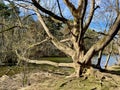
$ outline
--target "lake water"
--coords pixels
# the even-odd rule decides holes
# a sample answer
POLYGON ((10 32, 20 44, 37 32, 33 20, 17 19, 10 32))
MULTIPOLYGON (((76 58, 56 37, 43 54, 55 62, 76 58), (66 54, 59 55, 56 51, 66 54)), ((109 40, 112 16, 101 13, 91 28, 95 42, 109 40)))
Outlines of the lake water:
MULTIPOLYGON (((116 56, 111 56, 110 55, 110 59, 108 63, 108 66, 111 66, 117 64, 119 62, 116 60, 116 56)), ((102 58, 101 62, 101 66, 103 69, 106 63, 107 56, 105 55, 103 55, 102 58)), ((95 64, 97 63, 97 56, 92 59, 92 63, 95 64)), ((120 58, 120 56, 117 55, 117 57, 119 57, 120 58)), ((120 60, 120 59, 119 59, 119 60, 120 60)))

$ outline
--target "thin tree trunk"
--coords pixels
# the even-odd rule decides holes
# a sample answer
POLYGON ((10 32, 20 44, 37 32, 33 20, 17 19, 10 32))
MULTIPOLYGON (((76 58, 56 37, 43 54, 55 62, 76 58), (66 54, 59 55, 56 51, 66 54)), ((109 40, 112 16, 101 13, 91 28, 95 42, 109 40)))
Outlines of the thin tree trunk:
POLYGON ((97 68, 101 69, 101 64, 100 66, 102 55, 103 49, 99 51, 98 60, 98 62, 96 66, 97 68))
POLYGON ((113 41, 112 41, 109 54, 108 55, 106 61, 105 68, 106 70, 110 59, 110 57, 112 52, 113 46, 113 41))
POLYGON ((107 57, 105 66, 104 66, 105 68, 106 70, 110 59, 111 53, 112 52, 110 52, 107 57))

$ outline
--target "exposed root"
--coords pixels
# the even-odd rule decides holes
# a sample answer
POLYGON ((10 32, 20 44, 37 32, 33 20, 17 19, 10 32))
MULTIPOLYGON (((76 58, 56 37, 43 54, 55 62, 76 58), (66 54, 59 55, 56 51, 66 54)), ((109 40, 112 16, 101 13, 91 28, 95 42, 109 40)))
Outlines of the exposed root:
POLYGON ((79 77, 80 76, 76 75, 75 71, 74 73, 68 76, 65 77, 68 78, 74 78, 78 77, 79 79, 79 77))
POLYGON ((72 78, 68 80, 67 80, 60 85, 60 87, 64 87, 66 85, 68 85, 66 84, 70 82, 75 79, 72 78))

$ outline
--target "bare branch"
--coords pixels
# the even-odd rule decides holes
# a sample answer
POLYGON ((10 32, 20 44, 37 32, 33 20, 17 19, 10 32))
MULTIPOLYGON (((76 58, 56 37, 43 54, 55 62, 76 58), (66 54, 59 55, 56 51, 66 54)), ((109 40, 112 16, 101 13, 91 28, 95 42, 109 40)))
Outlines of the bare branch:
POLYGON ((31 16, 36 15, 36 13, 32 13, 34 14, 30 14, 23 18, 22 20, 24 20, 30 17, 31 16))
POLYGON ((0 33, 3 33, 7 31, 13 30, 13 29, 21 26, 14 26, 12 27, 11 27, 5 30, 0 31, 0 33))
MULTIPOLYGON (((82 14, 81 18, 82 20, 82 25, 83 23, 83 22, 85 14, 87 8, 88 0, 83 0, 82 4, 83 3, 82 9, 83 7, 82 11, 81 9, 82 14)), ((81 8, 79 5, 78 9, 80 12, 79 8, 80 10, 81 8)))
POLYGON ((81 15, 80 16, 83 21, 85 14, 88 2, 88 0, 79 0, 79 5, 77 10, 81 15))
POLYGON ((46 32, 48 36, 52 39, 54 38, 54 37, 49 30, 44 21, 42 18, 42 17, 39 12, 37 8, 34 8, 35 11, 38 17, 38 19, 42 25, 46 32))
POLYGON ((60 50, 66 54, 70 56, 72 56, 74 54, 74 50, 73 50, 64 44, 59 42, 52 34, 49 30, 45 23, 44 22, 38 10, 36 8, 34 9, 38 17, 38 19, 42 25, 47 34, 51 40, 54 45, 60 50))
POLYGON ((68 21, 66 18, 58 16, 59 15, 56 15, 52 12, 48 10, 47 10, 40 5, 36 0, 32 0, 34 6, 43 12, 49 15, 55 19, 56 19, 65 23, 66 22, 68 21))
POLYGON ((70 38, 67 38, 59 41, 61 42, 64 43, 62 42, 67 42, 71 40, 70 38))
POLYGON ((83 36, 85 36, 80 34, 83 34, 84 30, 83 32, 83 23, 86 11, 88 2, 87 0, 80 0, 79 3, 78 9, 77 9, 80 15, 79 14, 80 19, 79 23, 80 21, 80 31, 79 29, 80 32, 79 33, 77 42, 79 43, 82 37, 83 36))
POLYGON ((64 0, 65 4, 67 5, 71 12, 74 17, 77 17, 78 15, 77 9, 76 9, 72 3, 68 0, 64 0))
POLYGON ((32 12, 33 8, 31 5, 27 5, 24 3, 16 3, 18 6, 28 10, 31 10, 32 12))
POLYGON ((57 2, 59 10, 61 16, 63 17, 60 5, 59 0, 57 0, 57 2))
POLYGON ((29 63, 42 64, 46 64, 51 65, 57 67, 63 66, 68 67, 73 67, 74 66, 73 63, 58 63, 46 60, 32 60, 19 55, 16 49, 15 52, 17 56, 19 59, 29 63))
POLYGON ((33 47, 41 44, 49 40, 50 38, 47 37, 47 38, 43 40, 40 42, 38 42, 34 44, 28 46, 26 50, 27 50, 33 47))
POLYGON ((88 28, 92 20, 94 14, 95 8, 95 0, 91 0, 91 6, 89 15, 84 27, 85 32, 88 28))
POLYGON ((116 8, 117 16, 118 16, 120 11, 119 8, 119 0, 116 0, 116 8))

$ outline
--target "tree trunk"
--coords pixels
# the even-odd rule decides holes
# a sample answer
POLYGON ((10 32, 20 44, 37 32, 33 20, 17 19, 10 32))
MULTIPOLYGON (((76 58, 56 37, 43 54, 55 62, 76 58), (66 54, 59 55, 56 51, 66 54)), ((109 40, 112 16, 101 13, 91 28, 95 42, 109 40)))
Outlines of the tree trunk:
POLYGON ((74 66, 75 72, 74 72, 76 77, 80 77, 82 73, 81 70, 82 72, 82 68, 80 64, 78 63, 74 63, 74 66))
POLYGON ((74 70, 75 68, 74 76, 78 77, 85 76, 89 76, 94 74, 91 72, 93 72, 92 69, 91 65, 87 65, 83 64, 82 65, 78 63, 74 63, 75 65, 74 70))
POLYGON ((72 58, 73 60, 74 65, 73 63, 74 67, 72 67, 76 70, 74 72, 71 76, 70 74, 70 77, 80 77, 86 75, 90 75, 91 73, 91 60, 88 60, 90 61, 86 64, 80 64, 82 63, 78 62, 82 60, 84 56, 83 53, 80 53, 79 58, 78 58, 77 54, 73 56, 75 57, 72 58), (81 56, 81 57, 80 58, 80 56, 81 56))
POLYGON ((110 59, 111 54, 113 49, 113 41, 112 41, 109 53, 106 60, 105 69, 107 69, 108 63, 110 59))
POLYGON ((106 70, 110 59, 111 53, 112 52, 110 52, 107 57, 106 62, 104 67, 105 67, 106 70))
POLYGON ((100 50, 99 53, 98 58, 98 62, 96 66, 97 68, 101 69, 101 64, 100 66, 102 55, 103 50, 100 50))

